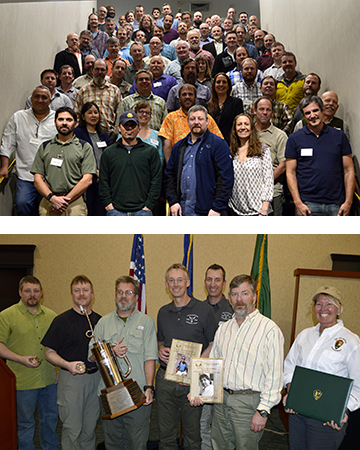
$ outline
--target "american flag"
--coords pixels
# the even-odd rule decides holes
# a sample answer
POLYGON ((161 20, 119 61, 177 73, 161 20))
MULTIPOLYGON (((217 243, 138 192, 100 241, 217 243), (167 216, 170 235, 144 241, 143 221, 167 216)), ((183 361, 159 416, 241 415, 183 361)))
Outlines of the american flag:
POLYGON ((140 289, 139 287, 138 302, 138 310, 146 314, 147 310, 146 306, 145 283, 145 263, 143 243, 143 236, 140 234, 134 234, 133 244, 131 258, 129 275, 139 281, 140 289))

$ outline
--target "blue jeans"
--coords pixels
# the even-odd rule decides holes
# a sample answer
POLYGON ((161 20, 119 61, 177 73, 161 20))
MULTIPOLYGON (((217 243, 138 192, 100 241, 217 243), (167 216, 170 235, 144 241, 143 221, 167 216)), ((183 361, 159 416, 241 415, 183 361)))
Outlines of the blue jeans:
POLYGON ((37 191, 35 187, 33 182, 18 179, 17 184, 17 189, 15 203, 16 214, 19 216, 39 216, 39 205, 42 198, 41 194, 37 191))
POLYGON ((108 216, 151 216, 153 215, 151 210, 142 210, 134 212, 122 212, 115 209, 113 209, 106 212, 107 217, 108 216))
POLYGON ((17 408, 17 426, 18 450, 36 450, 33 442, 35 430, 35 419, 34 415, 36 406, 38 406, 41 449, 46 450, 59 450, 59 440, 56 434, 56 428, 58 420, 57 393, 57 388, 55 383, 44 388, 25 390, 16 390, 17 408))
POLYGON ((312 202, 304 202, 305 205, 310 209, 312 217, 313 216, 337 216, 338 213, 340 208, 340 205, 334 204, 324 204, 312 202))

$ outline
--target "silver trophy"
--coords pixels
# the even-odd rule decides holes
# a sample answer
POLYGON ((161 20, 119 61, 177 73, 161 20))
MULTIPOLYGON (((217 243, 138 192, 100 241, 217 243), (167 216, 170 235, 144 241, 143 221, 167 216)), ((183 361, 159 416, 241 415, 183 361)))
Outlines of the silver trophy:
POLYGON ((96 338, 90 319, 86 310, 80 305, 80 312, 85 315, 88 321, 90 328, 85 334, 89 339, 93 338, 95 342, 91 350, 106 386, 101 392, 100 400, 105 413, 102 418, 105 419, 112 419, 133 410, 137 409, 145 403, 146 399, 137 382, 131 379, 124 380, 131 373, 131 365, 129 359, 125 356, 123 358, 128 367, 128 371, 123 375, 118 364, 117 359, 112 350, 113 344, 104 341, 96 338))

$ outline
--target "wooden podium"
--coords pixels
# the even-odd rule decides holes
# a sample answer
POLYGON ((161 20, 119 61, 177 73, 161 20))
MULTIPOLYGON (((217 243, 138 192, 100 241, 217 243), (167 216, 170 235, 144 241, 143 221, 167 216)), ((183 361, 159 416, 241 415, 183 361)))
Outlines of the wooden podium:
POLYGON ((17 436, 16 413, 16 379, 14 374, 5 363, 3 359, 0 358, 0 425, 1 447, 2 450, 17 450, 17 436))

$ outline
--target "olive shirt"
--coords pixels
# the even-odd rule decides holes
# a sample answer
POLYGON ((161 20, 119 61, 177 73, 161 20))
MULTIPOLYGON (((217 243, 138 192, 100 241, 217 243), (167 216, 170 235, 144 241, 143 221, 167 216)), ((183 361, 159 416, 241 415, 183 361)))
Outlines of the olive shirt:
POLYGON ((79 139, 74 135, 69 141, 62 143, 56 135, 51 141, 43 142, 40 146, 36 155, 34 161, 31 171, 32 174, 40 174, 44 176, 44 180, 53 193, 65 195, 72 190, 85 174, 97 175, 96 163, 92 147, 89 143, 79 139))
POLYGON ((16 390, 22 390, 39 389, 55 383, 55 367, 47 361, 44 356, 45 347, 41 343, 42 339, 56 315, 56 313, 40 304, 35 315, 30 312, 21 299, 18 303, 0 312, 0 342, 4 344, 8 349, 21 356, 36 356, 43 361, 37 368, 30 368, 13 361, 7 360, 7 364, 14 373, 16 377, 16 390))
MULTIPOLYGON (((144 366, 145 361, 152 360, 156 361, 158 356, 158 350, 154 320, 135 309, 125 322, 119 317, 116 310, 113 312, 101 318, 95 327, 94 332, 96 338, 113 344, 123 338, 122 344, 125 344, 128 348, 126 354, 131 364, 132 368, 129 377, 138 382, 141 389, 147 384, 145 375, 144 366)), ((118 363, 122 372, 126 374, 127 366, 122 358, 116 357, 118 363)), ((88 357, 92 356, 91 348, 93 348, 94 338, 89 342, 89 348, 88 357)), ((99 392, 106 387, 102 378, 99 385, 99 392)))

